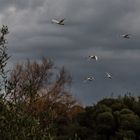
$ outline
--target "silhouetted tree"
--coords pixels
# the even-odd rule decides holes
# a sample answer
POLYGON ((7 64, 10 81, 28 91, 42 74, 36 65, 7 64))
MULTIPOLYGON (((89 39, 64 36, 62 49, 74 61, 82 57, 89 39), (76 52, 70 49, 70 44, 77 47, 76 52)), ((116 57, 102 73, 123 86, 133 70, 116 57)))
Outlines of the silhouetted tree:
POLYGON ((42 131, 38 121, 30 115, 24 112, 20 109, 18 109, 19 106, 16 106, 9 98, 9 91, 12 91, 13 88, 11 83, 8 80, 8 74, 6 68, 7 62, 9 58, 7 51, 7 47, 5 46, 6 42, 5 35, 9 33, 8 28, 8 27, 3 25, 1 29, 0 30, 1 35, 0 38, 0 137, 4 140, 9 140, 13 139, 14 140, 19 139, 23 140, 28 139, 32 139, 36 140, 40 139, 48 139, 46 134, 42 131))

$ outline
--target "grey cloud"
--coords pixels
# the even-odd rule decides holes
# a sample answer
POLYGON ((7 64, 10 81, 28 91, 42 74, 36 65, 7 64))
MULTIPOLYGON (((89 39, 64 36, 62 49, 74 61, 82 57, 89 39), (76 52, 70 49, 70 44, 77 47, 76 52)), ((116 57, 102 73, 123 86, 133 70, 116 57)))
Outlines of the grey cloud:
POLYGON ((8 41, 9 53, 12 55, 11 62, 16 64, 16 61, 23 61, 27 58, 33 60, 37 60, 44 56, 54 59, 57 65, 64 66, 69 70, 73 77, 73 84, 72 89, 74 96, 75 96, 84 103, 90 104, 106 96, 110 96, 113 91, 115 96, 126 93, 128 90, 139 95, 140 63, 140 45, 140 27, 139 29, 140 21, 140 0, 118 0, 114 1, 110 0, 48 0, 16 0, 10 1, 6 0, 1 2, 0 9, 1 12, 0 19, 1 24, 7 24, 11 33, 7 37, 8 41), (88 75, 90 73, 96 76, 95 82, 88 84, 84 84, 82 81, 84 76, 88 75), (99 61, 95 63, 89 62, 84 58, 92 53, 99 56, 99 61), (65 26, 60 26, 51 23, 51 18, 58 18, 56 19, 66 18, 65 22, 65 26), (113 77, 112 81, 106 80, 105 75, 106 70, 112 73, 113 77), (127 40, 120 37, 120 35, 124 33, 128 33, 132 34, 131 38, 127 40))

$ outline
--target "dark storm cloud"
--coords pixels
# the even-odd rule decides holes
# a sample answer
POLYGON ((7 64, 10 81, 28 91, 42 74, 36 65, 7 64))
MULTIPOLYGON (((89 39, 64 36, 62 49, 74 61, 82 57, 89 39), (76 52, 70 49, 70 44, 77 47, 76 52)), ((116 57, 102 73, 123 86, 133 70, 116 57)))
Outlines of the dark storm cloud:
POLYGON ((140 1, 138 0, 86 0, 21 0, 7 0, 1 1, 0 8, 0 23, 8 25, 10 32, 7 38, 9 43, 8 45, 11 56, 12 54, 11 63, 24 60, 29 57, 32 60, 37 60, 44 56, 51 58, 56 62, 56 65, 64 66, 69 70, 73 77, 73 84, 72 89, 74 96, 75 96, 84 103, 90 104, 100 99, 105 96, 110 96, 112 92, 116 95, 123 94, 128 91, 139 95, 140 69, 140 39, 140 1), (56 25, 51 23, 51 18, 58 18, 56 19, 66 18, 65 22, 65 26, 56 25), (84 77, 89 74, 93 74, 96 79, 93 83, 85 84, 83 82, 84 77), (98 62, 90 62, 86 60, 86 57, 91 54, 95 54, 100 57, 98 62), (123 39, 120 35, 124 33, 128 33, 132 34, 131 39, 123 39), (113 74, 113 79, 111 80, 105 78, 105 72, 107 71, 113 74))

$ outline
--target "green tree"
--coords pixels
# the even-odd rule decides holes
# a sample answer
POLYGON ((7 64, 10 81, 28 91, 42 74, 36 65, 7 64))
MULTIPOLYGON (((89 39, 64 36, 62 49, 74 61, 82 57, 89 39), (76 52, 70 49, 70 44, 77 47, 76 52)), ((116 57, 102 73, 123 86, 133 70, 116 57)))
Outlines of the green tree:
POLYGON ((115 121, 114 117, 111 112, 102 112, 104 113, 99 113, 96 119, 96 129, 97 133, 101 135, 105 135, 107 140, 108 139, 109 139, 111 134, 114 132, 115 126, 115 121))

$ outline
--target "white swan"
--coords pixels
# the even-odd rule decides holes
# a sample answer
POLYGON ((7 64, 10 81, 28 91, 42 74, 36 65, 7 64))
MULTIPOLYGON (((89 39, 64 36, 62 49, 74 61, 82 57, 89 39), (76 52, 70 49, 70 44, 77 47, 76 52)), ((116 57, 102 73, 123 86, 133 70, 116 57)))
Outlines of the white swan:
POLYGON ((64 25, 64 21, 65 19, 60 20, 52 19, 52 23, 55 23, 60 25, 64 25))
POLYGON ((130 34, 124 34, 120 35, 124 38, 125 38, 129 39, 130 38, 130 34))
POLYGON ((96 79, 92 76, 87 76, 84 80, 84 82, 91 81, 95 80, 96 79))
POLYGON ((89 58, 89 60, 93 59, 91 60, 96 60, 97 62, 98 58, 96 55, 90 55, 89 58))
POLYGON ((106 74, 107 78, 112 79, 111 73, 110 75, 107 71, 106 74))

